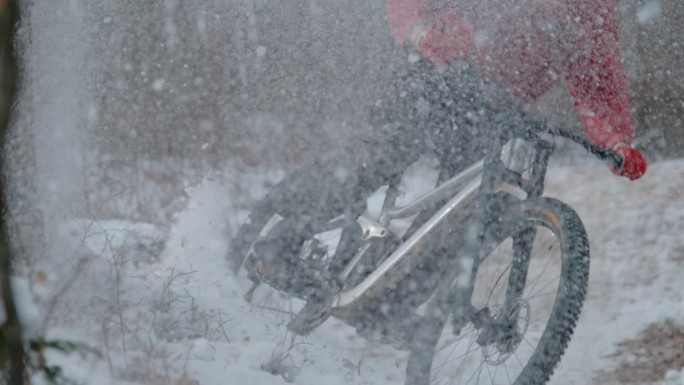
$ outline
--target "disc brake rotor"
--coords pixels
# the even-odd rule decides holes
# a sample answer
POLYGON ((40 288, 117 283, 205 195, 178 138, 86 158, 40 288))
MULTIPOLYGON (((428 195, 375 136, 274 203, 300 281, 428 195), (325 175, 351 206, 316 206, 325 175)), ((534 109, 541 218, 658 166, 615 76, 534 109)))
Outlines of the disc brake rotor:
POLYGON ((499 365, 508 360, 522 342, 529 326, 530 322, 531 308, 529 303, 523 300, 519 300, 512 306, 508 314, 499 314, 492 316, 490 322, 483 326, 477 340, 483 350, 483 354, 487 363, 491 365, 499 365), (517 321, 511 320, 517 313, 517 321))

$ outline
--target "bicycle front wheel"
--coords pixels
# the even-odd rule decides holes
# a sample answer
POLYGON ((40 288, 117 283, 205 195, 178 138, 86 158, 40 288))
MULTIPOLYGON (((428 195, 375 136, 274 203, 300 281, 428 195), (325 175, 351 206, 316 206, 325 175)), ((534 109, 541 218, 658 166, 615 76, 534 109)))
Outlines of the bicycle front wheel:
POLYGON ((568 206, 557 200, 549 198, 539 198, 512 204, 503 217, 503 230, 495 239, 496 248, 487 256, 478 269, 471 303, 472 314, 466 322, 453 320, 452 311, 427 313, 443 314, 442 318, 427 320, 416 331, 416 341, 409 357, 406 384, 416 385, 445 384, 515 384, 538 385, 547 383, 570 340, 585 297, 589 270, 589 247, 585 229, 578 215, 568 206))

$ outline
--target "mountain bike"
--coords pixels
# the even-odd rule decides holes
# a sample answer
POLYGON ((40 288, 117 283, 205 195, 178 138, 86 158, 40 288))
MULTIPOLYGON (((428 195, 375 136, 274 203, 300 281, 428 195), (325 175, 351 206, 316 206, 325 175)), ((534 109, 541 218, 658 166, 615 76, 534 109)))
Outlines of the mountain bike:
MULTIPOLYGON (((354 326, 359 334, 372 341, 388 343, 408 351, 405 385, 492 383, 546 384, 568 345, 582 307, 588 283, 590 250, 585 229, 575 210, 559 200, 543 196, 547 167, 558 136, 575 142, 600 159, 619 168, 622 158, 610 149, 601 148, 570 131, 552 125, 513 102, 505 94, 478 80, 493 96, 485 109, 492 135, 486 156, 410 203, 398 206, 400 176, 388 183, 379 215, 372 216, 368 211, 358 216, 346 213, 318 223, 286 223, 277 197, 292 181, 287 177, 274 187, 256 207, 231 242, 229 261, 235 273, 243 266, 254 285, 245 296, 248 301, 262 282, 290 295, 309 301, 288 326, 298 334, 306 334, 332 316, 354 326), (278 252, 268 254, 261 245, 278 238, 277 233, 283 230, 305 232, 294 247, 297 257, 278 259, 278 252)), ((478 77, 473 72, 463 76, 478 77)))

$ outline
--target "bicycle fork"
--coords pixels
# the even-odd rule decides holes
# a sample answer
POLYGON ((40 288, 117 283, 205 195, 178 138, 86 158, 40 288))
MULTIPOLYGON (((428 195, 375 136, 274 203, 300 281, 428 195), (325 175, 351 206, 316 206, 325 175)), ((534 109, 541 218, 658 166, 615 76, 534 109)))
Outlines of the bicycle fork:
POLYGON ((469 225, 467 241, 462 250, 463 254, 455 262, 454 273, 443 287, 438 288, 439 293, 434 300, 441 301, 430 307, 439 310, 427 316, 445 318, 452 314, 452 329, 454 334, 458 335, 463 327, 468 323, 472 323, 474 327, 481 331, 476 342, 483 346, 490 344, 511 341, 515 344, 517 333, 516 325, 523 305, 522 298, 527 278, 532 246, 537 231, 533 228, 523 229, 513 237, 513 253, 503 307, 494 315, 488 307, 476 308, 472 303, 479 267, 491 250, 486 244, 488 240, 479 236, 482 223, 469 225))

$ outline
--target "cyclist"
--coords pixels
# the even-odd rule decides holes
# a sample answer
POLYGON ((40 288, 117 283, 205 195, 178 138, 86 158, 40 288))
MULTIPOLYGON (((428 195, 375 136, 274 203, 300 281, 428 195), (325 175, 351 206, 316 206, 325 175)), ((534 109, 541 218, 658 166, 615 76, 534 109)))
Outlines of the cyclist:
MULTIPOLYGON (((324 318, 325 300, 335 288, 319 286, 320 276, 296 267, 301 244, 311 236, 316 223, 330 219, 346 212, 353 218, 365 209, 365 198, 414 162, 427 146, 431 147, 448 174, 453 174, 481 157, 486 149, 487 116, 477 115, 485 95, 472 94, 478 89, 465 86, 461 68, 454 61, 471 63, 481 75, 524 103, 532 103, 563 79, 584 125, 587 136, 598 145, 612 148, 623 157, 623 166, 612 171, 631 180, 638 179, 645 173, 647 164, 642 154, 631 146, 635 133, 630 114, 627 80, 620 59, 618 22, 614 4, 609 0, 518 0, 514 2, 495 0, 453 0, 448 4, 437 4, 438 0, 386 0, 389 31, 398 44, 412 53, 397 72, 394 83, 385 99, 374 107, 371 117, 374 135, 351 156, 347 154, 320 161, 288 177, 290 182, 273 195, 272 203, 284 218, 254 249, 263 260, 273 264, 267 270, 274 274, 267 279, 280 282, 281 287, 307 282, 311 289, 307 305, 289 325, 291 330, 304 334, 324 318)), ((405 301, 412 293, 396 293, 387 296, 405 301)), ((412 291, 418 293, 428 288, 412 287, 412 291)))

